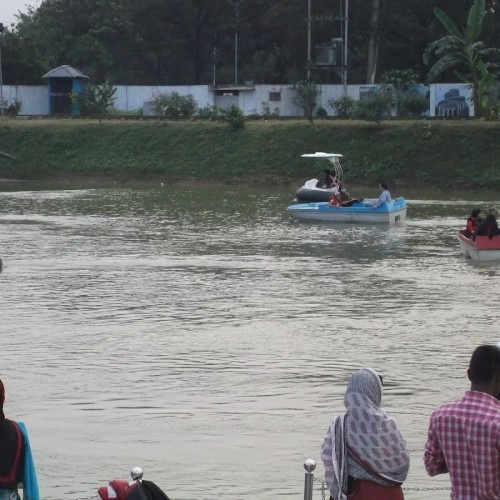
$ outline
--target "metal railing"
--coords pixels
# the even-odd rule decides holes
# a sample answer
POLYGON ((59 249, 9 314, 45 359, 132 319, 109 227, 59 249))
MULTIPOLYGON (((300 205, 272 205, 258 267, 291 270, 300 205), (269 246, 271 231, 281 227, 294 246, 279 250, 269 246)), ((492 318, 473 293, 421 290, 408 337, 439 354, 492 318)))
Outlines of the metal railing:
MULTIPOLYGON (((316 467, 316 462, 312 459, 307 459, 304 463, 305 474, 304 493, 304 500, 313 500, 314 481, 318 481, 322 483, 320 488, 322 500, 325 500, 330 497, 328 489, 324 480, 319 480, 314 477, 314 471, 316 467)), ((451 490, 451 487, 403 487, 403 491, 442 491, 451 490)))

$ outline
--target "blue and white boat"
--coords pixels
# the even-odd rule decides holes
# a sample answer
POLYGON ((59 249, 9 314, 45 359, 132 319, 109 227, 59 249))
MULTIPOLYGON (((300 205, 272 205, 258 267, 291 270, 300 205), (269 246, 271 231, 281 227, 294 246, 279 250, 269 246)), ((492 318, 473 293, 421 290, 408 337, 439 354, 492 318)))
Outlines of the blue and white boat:
POLYGON ((343 222, 379 223, 390 224, 394 224, 404 222, 406 218, 407 206, 404 197, 400 197, 377 208, 371 208, 377 200, 366 200, 353 202, 351 206, 334 206, 327 202, 319 202, 295 204, 289 206, 287 210, 293 218, 301 220, 343 222))

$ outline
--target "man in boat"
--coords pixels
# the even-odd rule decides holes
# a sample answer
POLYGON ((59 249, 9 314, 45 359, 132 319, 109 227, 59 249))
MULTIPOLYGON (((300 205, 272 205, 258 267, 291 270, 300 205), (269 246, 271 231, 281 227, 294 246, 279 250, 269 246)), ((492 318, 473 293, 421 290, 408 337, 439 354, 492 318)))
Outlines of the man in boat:
POLYGON ((337 180, 335 174, 330 171, 330 169, 325 169, 324 171, 324 175, 323 179, 318 181, 316 185, 317 188, 329 189, 337 185, 337 180))
POLYGON ((384 182, 382 182, 379 186, 380 191, 381 191, 378 199, 372 204, 371 208, 374 209, 378 208, 382 206, 387 203, 390 203, 392 200, 391 195, 388 189, 388 185, 384 182))
POLYGON ((473 352, 467 373, 471 386, 462 399, 441 406, 434 411, 430 420, 427 443, 425 447, 424 462, 427 471, 430 476, 449 472, 452 486, 451 499, 498 500, 500 497, 500 401, 496 397, 500 391, 500 347, 496 345, 481 345, 473 352))

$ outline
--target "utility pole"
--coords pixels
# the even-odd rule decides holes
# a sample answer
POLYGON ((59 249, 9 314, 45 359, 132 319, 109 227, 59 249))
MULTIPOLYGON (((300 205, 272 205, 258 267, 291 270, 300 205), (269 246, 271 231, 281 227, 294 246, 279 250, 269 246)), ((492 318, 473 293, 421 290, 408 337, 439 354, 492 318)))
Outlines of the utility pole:
POLYGON ((343 64, 343 73, 342 71, 343 79, 343 92, 344 96, 347 96, 347 67, 348 61, 347 63, 348 57, 348 16, 349 0, 345 0, 344 24, 344 37, 343 43, 344 47, 343 64))
POLYGON ((307 79, 309 82, 311 73, 310 69, 311 63, 311 0, 308 0, 308 11, 307 24, 308 28, 307 35, 307 79))
POLYGON ((240 0, 226 0, 233 5, 235 12, 235 21, 234 44, 234 75, 235 85, 239 84, 238 83, 238 27, 239 23, 240 5, 240 0))

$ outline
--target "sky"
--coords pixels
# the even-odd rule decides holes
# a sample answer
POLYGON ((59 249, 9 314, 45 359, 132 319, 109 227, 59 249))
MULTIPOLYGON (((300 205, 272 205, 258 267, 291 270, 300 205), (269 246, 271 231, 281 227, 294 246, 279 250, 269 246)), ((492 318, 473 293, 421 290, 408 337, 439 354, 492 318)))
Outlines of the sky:
POLYGON ((17 22, 15 16, 20 10, 22 13, 26 13, 29 5, 36 7, 40 6, 41 0, 0 0, 0 23, 2 23, 8 27, 12 23, 17 22))

